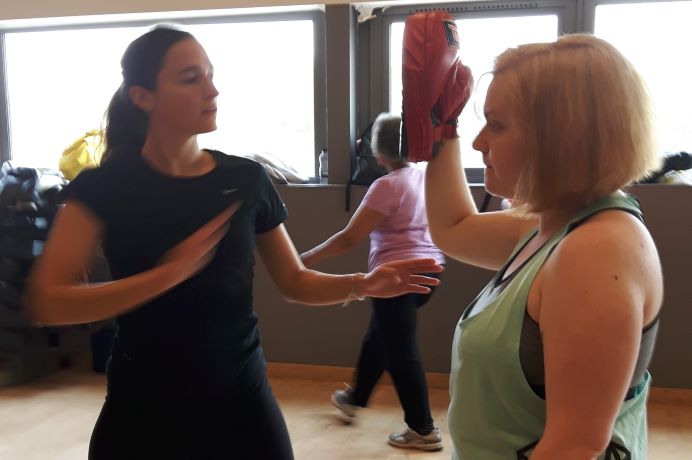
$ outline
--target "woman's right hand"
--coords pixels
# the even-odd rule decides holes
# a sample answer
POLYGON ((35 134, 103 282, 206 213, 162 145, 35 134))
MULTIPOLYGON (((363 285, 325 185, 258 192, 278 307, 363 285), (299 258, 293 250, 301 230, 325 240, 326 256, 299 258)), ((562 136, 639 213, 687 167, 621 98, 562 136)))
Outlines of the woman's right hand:
POLYGON ((242 202, 235 202, 180 243, 166 252, 160 261, 159 266, 169 268, 174 285, 183 282, 201 271, 213 258, 219 243, 228 230, 228 222, 242 204, 242 202))

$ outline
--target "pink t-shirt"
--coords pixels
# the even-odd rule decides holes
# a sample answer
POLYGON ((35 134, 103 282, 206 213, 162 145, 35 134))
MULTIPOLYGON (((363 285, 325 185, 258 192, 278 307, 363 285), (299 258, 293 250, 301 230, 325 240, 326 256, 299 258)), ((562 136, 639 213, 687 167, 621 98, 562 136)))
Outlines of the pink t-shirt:
POLYGON ((372 183, 360 205, 378 211, 386 216, 378 228, 370 233, 370 250, 368 267, 369 271, 385 262, 410 258, 433 258, 439 263, 445 263, 444 255, 432 242, 428 228, 424 192, 424 171, 414 167, 405 167, 393 171, 372 183))

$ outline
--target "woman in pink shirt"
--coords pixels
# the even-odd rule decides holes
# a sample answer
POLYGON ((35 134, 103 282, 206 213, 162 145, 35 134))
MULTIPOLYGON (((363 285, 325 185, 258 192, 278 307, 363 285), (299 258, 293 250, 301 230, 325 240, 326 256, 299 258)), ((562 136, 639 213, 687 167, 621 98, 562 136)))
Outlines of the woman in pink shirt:
MULTIPOLYGON (((319 261, 344 253, 370 237, 369 270, 389 261, 431 256, 441 265, 445 260, 441 251, 433 244, 428 230, 424 194, 424 172, 399 158, 400 125, 401 117, 384 113, 378 116, 372 128, 372 152, 388 173, 373 183, 347 226, 316 247, 302 254, 301 259, 306 267, 311 268, 319 261)), ((394 446, 427 450, 440 450, 443 446, 439 430, 435 427, 430 413, 426 380, 416 341, 416 326, 417 310, 427 302, 432 294, 432 286, 429 294, 410 294, 388 299, 372 299, 373 312, 368 331, 363 340, 353 388, 334 391, 331 402, 338 408, 343 419, 349 424, 354 418, 358 407, 365 407, 377 382, 385 370, 390 373, 404 411, 406 426, 402 432, 392 433, 388 442, 394 446)))

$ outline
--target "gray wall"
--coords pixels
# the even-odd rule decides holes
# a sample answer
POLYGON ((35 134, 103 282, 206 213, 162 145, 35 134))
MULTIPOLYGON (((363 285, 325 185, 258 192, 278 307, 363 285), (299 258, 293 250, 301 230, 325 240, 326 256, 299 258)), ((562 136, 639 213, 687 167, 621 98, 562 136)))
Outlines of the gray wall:
MULTIPOLYGON (((692 280, 689 275, 692 258, 692 188, 660 185, 635 186, 631 191, 640 199, 649 228, 660 252, 665 276, 665 297, 658 342, 651 369, 655 386, 692 388, 692 312, 689 307, 692 302, 692 280)), ((318 365, 353 367, 369 320, 369 303, 356 302, 347 307, 310 307, 284 302, 258 257, 255 291, 255 303, 260 322, 266 356, 269 361, 318 365)), ((455 325, 462 311, 491 277, 493 273, 449 260, 442 285, 419 315, 419 344, 427 372, 449 373, 451 342, 455 325)), ((279 190, 288 207, 290 215, 286 225, 299 252, 309 249, 343 227, 362 198, 365 188, 354 186, 352 211, 348 213, 344 210, 345 191, 343 185, 316 187, 279 186, 279 190)), ((323 272, 346 273, 367 270, 367 242, 350 253, 326 262, 319 267, 323 272)), ((477 187, 473 192, 479 204, 483 196, 483 190, 477 187)), ((495 199, 491 207, 498 205, 495 199)))

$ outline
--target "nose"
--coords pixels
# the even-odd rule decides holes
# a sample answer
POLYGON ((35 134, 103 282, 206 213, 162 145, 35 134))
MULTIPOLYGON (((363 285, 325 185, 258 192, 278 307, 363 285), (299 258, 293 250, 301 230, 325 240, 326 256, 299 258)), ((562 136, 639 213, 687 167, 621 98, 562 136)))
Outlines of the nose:
POLYGON ((219 91, 214 84, 213 79, 208 77, 207 82, 208 80, 208 96, 206 96, 210 99, 214 99, 219 95, 219 91))
POLYGON ((482 136, 483 132, 483 128, 475 138, 472 143, 472 147, 483 154, 486 154, 488 150, 487 145, 482 136))

